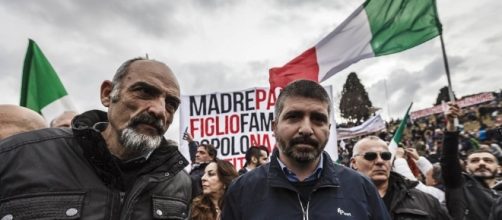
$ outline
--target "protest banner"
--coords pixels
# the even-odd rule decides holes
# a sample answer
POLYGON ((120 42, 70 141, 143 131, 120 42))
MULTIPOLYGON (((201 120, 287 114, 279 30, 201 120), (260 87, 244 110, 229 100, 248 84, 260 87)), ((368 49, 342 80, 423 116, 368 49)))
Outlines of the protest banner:
MULTIPOLYGON (((185 129, 191 134, 195 141, 206 144, 211 144, 215 146, 217 150, 218 158, 226 160, 230 162, 239 170, 245 163, 245 153, 252 145, 264 145, 272 152, 275 145, 275 141, 272 130, 272 122, 274 118, 274 106, 279 92, 270 91, 269 88, 257 87, 239 91, 227 92, 221 92, 199 95, 183 95, 180 107, 180 150, 186 158, 190 158, 188 151, 188 143, 182 139, 185 129)), ((336 132, 334 137, 330 133, 330 140, 336 141, 336 132)), ((326 87, 326 89, 331 97, 331 86, 326 87)), ((334 131, 335 126, 332 121, 334 131)))
MULTIPOLYGON (((495 98, 491 92, 484 92, 486 93, 482 93, 459 100, 457 102, 460 108, 466 107, 482 103, 491 101, 495 99, 495 98)), ((413 120, 424 117, 434 114, 441 113, 445 111, 447 105, 448 104, 444 103, 441 105, 437 105, 433 107, 423 109, 411 112, 409 117, 413 120)))

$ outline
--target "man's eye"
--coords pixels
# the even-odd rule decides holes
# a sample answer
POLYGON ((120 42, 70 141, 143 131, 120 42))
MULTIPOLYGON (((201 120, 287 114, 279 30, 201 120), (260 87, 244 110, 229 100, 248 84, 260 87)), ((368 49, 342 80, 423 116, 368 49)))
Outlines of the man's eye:
POLYGON ((171 98, 167 98, 166 101, 166 109, 170 110, 171 111, 176 111, 179 105, 179 102, 178 101, 171 98))
POLYGON ((147 88, 143 87, 138 87, 140 88, 135 89, 135 92, 141 96, 147 96, 151 95, 151 90, 147 88))

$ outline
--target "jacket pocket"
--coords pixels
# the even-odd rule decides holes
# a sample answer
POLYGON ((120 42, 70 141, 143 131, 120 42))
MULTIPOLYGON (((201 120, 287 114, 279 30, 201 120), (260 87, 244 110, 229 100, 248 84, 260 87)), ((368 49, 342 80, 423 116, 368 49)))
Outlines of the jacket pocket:
POLYGON ((153 195, 152 198, 152 210, 154 219, 188 219, 188 207, 187 202, 177 198, 161 196, 157 196, 153 195))
POLYGON ((395 215, 395 219, 404 220, 423 219, 428 220, 426 219, 431 219, 430 214, 422 210, 411 208, 399 208, 394 211, 395 215))
POLYGON ((41 220, 56 219, 79 219, 81 216, 83 202, 85 193, 81 192, 52 192, 50 193, 44 193, 28 194, 7 198, 0 200, 0 219, 10 219, 14 220, 19 219, 37 219, 41 220))

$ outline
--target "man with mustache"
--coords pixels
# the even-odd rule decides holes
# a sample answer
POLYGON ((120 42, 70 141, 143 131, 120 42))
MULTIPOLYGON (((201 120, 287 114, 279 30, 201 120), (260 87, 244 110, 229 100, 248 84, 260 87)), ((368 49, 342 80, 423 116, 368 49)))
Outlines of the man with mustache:
POLYGON ((391 161, 392 155, 388 148, 387 144, 377 136, 369 136, 360 140, 354 145, 353 152, 353 156, 351 159, 351 167, 371 179, 377 188, 393 220, 408 219, 447 220, 449 217, 446 210, 442 208, 438 200, 430 194, 423 192, 415 188, 418 182, 409 180, 397 173, 391 171, 391 161))
POLYGON ((324 149, 327 143, 331 124, 332 110, 332 102, 324 88, 316 82, 308 80, 299 80, 291 83, 282 90, 275 104, 275 116, 272 127, 277 144, 269 163, 258 167, 239 177, 229 188, 225 197, 222 215, 222 220, 254 220, 271 219, 280 220, 303 219, 314 219, 318 220, 329 219, 373 219, 383 220, 390 219, 383 203, 377 193, 376 189, 370 181, 354 171, 350 169, 334 163, 324 149))
POLYGON ((482 219, 488 219, 489 214, 493 204, 502 194, 502 184, 497 184, 496 177, 500 169, 499 162, 493 153, 488 150, 478 150, 468 153, 465 169, 466 173, 462 173, 462 168, 459 157, 459 132, 455 129, 454 120, 460 116, 460 107, 456 104, 450 102, 448 111, 446 114, 447 123, 441 160, 441 166, 445 189, 447 207, 453 219, 477 220, 482 219))
POLYGON ((170 126, 180 101, 180 89, 176 77, 168 66, 160 62, 143 58, 136 58, 127 61, 118 69, 112 81, 107 80, 102 83, 100 96, 102 104, 108 108, 107 112, 96 110, 86 112, 75 117, 70 128, 50 128, 26 133, 7 139, 0 143, 0 219, 7 219, 188 219, 191 196, 191 182, 189 176, 183 169, 188 163, 178 150, 175 143, 162 137, 170 126))

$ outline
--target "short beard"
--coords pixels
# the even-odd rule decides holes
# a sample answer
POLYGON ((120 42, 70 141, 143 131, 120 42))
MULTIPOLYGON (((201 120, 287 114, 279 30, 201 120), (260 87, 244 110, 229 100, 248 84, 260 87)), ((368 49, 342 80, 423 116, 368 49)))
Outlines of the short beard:
POLYGON ((492 179, 496 178, 498 171, 496 170, 494 171, 490 171, 491 175, 485 176, 487 175, 477 175, 476 172, 471 172, 471 175, 477 179, 484 180, 488 179, 492 179))
POLYGON ((306 165, 314 161, 319 158, 325 147, 326 143, 321 144, 315 140, 308 138, 295 138, 290 141, 289 144, 282 140, 278 139, 279 144, 280 143, 281 147, 280 149, 284 155, 292 159, 299 164, 306 165), (313 151, 304 152, 300 152, 293 146, 297 144, 307 144, 313 147, 313 151))
POLYGON ((126 154, 132 157, 141 155, 157 148, 160 146, 162 140, 162 136, 151 136, 143 134, 138 133, 132 128, 129 127, 124 129, 121 133, 120 141, 124 147, 126 154))

